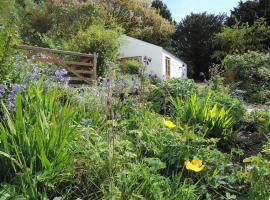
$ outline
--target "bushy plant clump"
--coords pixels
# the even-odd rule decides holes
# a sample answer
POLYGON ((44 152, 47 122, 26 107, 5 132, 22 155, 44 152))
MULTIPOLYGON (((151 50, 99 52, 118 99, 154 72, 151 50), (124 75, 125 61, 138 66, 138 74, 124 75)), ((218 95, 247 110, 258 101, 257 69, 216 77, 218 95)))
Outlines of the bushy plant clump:
POLYGON ((226 91, 213 90, 211 89, 205 88, 207 89, 200 89, 197 91, 198 97, 198 98, 203 100, 204 99, 211 93, 211 98, 209 98, 209 100, 208 104, 213 105, 217 104, 218 108, 224 107, 226 109, 230 109, 230 114, 233 119, 235 122, 239 122, 242 121, 245 114, 245 109, 242 102, 239 99, 231 97, 226 91))
POLYGON ((252 122, 253 124, 254 122, 255 127, 258 132, 266 134, 270 134, 270 112, 266 110, 256 110, 252 112, 251 112, 249 116, 248 116, 252 122))
POLYGON ((13 68, 13 61, 15 58, 17 53, 14 47, 20 41, 18 33, 15 30, 16 25, 14 24, 14 20, 10 19, 8 24, 1 24, 1 20, 0 23, 0 83, 12 78, 11 76, 11 72, 13 68))
POLYGON ((240 55, 229 55, 224 59, 223 64, 227 71, 233 71, 236 73, 235 80, 237 82, 239 82, 238 88, 245 91, 244 99, 253 102, 264 103, 269 100, 270 90, 270 54, 260 53, 251 51, 240 55))
POLYGON ((125 62, 124 62, 122 67, 122 71, 125 73, 131 74, 135 74, 133 75, 138 74, 136 75, 140 74, 141 71, 143 71, 144 65, 143 66, 142 62, 135 60, 129 60, 125 62))
POLYGON ((211 93, 209 93, 207 97, 203 100, 199 100, 196 94, 194 94, 184 100, 178 97, 174 99, 171 97, 171 101, 174 107, 174 112, 177 120, 184 124, 189 124, 193 127, 199 132, 203 132, 202 134, 206 137, 222 138, 223 139, 232 140, 232 130, 234 121, 231 116, 230 109, 226 109, 223 105, 220 109, 217 103, 212 106, 209 102, 211 98, 211 93))
POLYGON ((172 98, 179 97, 185 102, 187 98, 194 94, 196 94, 199 101, 204 101, 209 95, 210 92, 212 97, 208 99, 208 104, 212 106, 216 104, 220 109, 223 105, 225 109, 229 109, 234 121, 236 122, 241 121, 244 115, 245 110, 241 101, 235 98, 233 98, 224 90, 216 90, 209 88, 198 88, 194 81, 189 79, 172 79, 167 81, 161 81, 150 90, 150 93, 148 98, 152 105, 152 107, 156 112, 169 114, 173 110, 173 106, 170 100, 172 98))
POLYGON ((169 80, 160 82, 155 85, 151 91, 149 95, 149 100, 152 104, 152 107, 156 112, 163 113, 169 112, 171 108, 171 104, 169 100, 170 97, 175 97, 179 96, 185 99, 188 95, 192 94, 197 87, 194 81, 190 79, 179 79, 175 78, 169 80))
POLYGON ((49 180, 54 180, 57 175, 59 175, 65 166, 69 166, 72 159, 70 157, 72 153, 68 149, 73 142, 73 139, 77 137, 78 131, 73 120, 77 110, 72 109, 70 100, 64 99, 58 91, 54 89, 46 92, 42 83, 35 87, 25 88, 21 87, 17 90, 14 105, 7 108, 2 102, 1 109, 4 115, 1 121, 1 146, 1 182, 20 183, 20 188, 25 195, 27 194, 28 198, 36 198, 38 195, 38 188, 37 184, 50 184, 49 180))

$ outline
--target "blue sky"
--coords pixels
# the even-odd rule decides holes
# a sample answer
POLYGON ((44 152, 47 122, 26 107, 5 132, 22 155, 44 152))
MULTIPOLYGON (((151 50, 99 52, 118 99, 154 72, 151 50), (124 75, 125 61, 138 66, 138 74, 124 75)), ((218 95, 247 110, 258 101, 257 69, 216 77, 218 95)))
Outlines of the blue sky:
POLYGON ((239 0, 163 0, 167 5, 172 13, 174 19, 178 22, 182 19, 187 15, 191 13, 191 12, 198 13, 206 11, 210 13, 218 14, 221 13, 227 13, 229 16, 231 10, 238 5, 239 0))

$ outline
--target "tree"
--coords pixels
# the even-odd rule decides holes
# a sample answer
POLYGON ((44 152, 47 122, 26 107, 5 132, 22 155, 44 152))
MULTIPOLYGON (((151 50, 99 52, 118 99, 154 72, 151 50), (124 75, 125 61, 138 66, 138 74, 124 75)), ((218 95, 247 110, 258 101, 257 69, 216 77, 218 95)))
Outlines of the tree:
POLYGON ((250 26, 251 25, 260 18, 265 18, 267 23, 270 24, 270 0, 252 0, 254 1, 249 0, 244 2, 242 1, 240 1, 238 5, 231 13, 230 17, 227 19, 226 24, 230 26, 234 25, 238 22, 244 23, 248 22, 250 26))
POLYGON ((178 56, 182 58, 186 61, 189 66, 189 69, 193 68, 193 74, 189 71, 190 74, 192 74, 194 78, 198 78, 201 71, 208 75, 209 67, 211 63, 211 56, 213 52, 213 43, 214 35, 221 30, 224 17, 223 15, 219 15, 207 14, 205 11, 204 13, 196 14, 192 13, 184 19, 177 25, 176 32, 174 36, 174 43, 178 56))
POLYGON ((240 54, 250 51, 250 50, 255 51, 260 51, 267 50, 268 46, 266 42, 270 40, 270 27, 266 23, 264 19, 257 20, 252 26, 247 23, 242 24, 239 22, 231 27, 225 26, 221 32, 216 34, 214 41, 215 51, 212 56, 218 60, 218 61, 222 61, 226 55, 235 53, 240 54))
POLYGON ((156 8, 159 12, 160 15, 164 18, 171 22, 173 21, 171 12, 170 11, 165 3, 164 3, 160 0, 154 0, 152 3, 151 7, 156 8))
POLYGON ((21 33, 24 40, 28 43, 43 46, 43 42, 40 36, 45 35, 55 40, 55 41, 63 39, 68 38, 76 33, 81 30, 86 30, 90 26, 94 24, 104 24, 104 14, 102 8, 98 6, 91 3, 86 3, 82 4, 76 3, 72 0, 66 0, 62 2, 61 1, 53 0, 44 1, 42 4, 39 0, 37 4, 35 0, 25 0, 24 4, 18 4, 19 15, 21 20, 22 31, 21 33))
POLYGON ((249 24, 253 24, 255 20, 257 20, 259 16, 258 15, 258 11, 259 5, 258 1, 250 1, 244 2, 240 1, 238 5, 238 7, 234 8, 235 9, 231 11, 231 13, 230 17, 227 18, 226 23, 226 24, 230 26, 234 25, 238 22, 242 22, 244 23, 248 22, 249 24))
POLYGON ((158 11, 154 8, 152 8, 148 0, 96 0, 100 4, 104 7, 106 12, 107 24, 112 24, 116 23, 121 25, 125 30, 125 34, 129 35, 129 36, 144 40, 154 44, 166 47, 170 44, 171 38, 175 30, 175 28, 173 24, 159 15, 158 11))

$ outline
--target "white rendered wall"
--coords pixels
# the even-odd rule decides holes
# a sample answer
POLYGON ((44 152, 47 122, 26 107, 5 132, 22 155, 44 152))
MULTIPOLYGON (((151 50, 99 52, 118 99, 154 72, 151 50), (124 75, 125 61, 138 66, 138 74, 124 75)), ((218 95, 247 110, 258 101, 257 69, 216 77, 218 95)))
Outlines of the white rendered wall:
POLYGON ((120 42, 120 58, 129 57, 135 57, 139 56, 144 57, 144 56, 151 57, 152 61, 147 68, 146 71, 147 74, 156 75, 160 78, 162 78, 164 74, 163 72, 162 63, 162 48, 158 46, 133 38, 127 36, 123 36, 120 42))
POLYGON ((166 71, 166 57, 169 57, 171 61, 171 72, 170 77, 173 78, 186 78, 187 76, 187 65, 182 61, 172 54, 164 50, 162 50, 162 56, 163 60, 162 64, 163 68, 163 76, 165 79, 166 71))

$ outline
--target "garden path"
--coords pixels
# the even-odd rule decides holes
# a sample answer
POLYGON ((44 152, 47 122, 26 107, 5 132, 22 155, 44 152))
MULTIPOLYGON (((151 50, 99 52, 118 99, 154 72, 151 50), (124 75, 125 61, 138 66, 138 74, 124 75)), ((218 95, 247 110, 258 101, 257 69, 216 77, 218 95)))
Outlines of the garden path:
POLYGON ((249 113, 257 109, 267 110, 270 111, 270 102, 266 104, 258 104, 244 103, 244 105, 246 109, 249 113))

